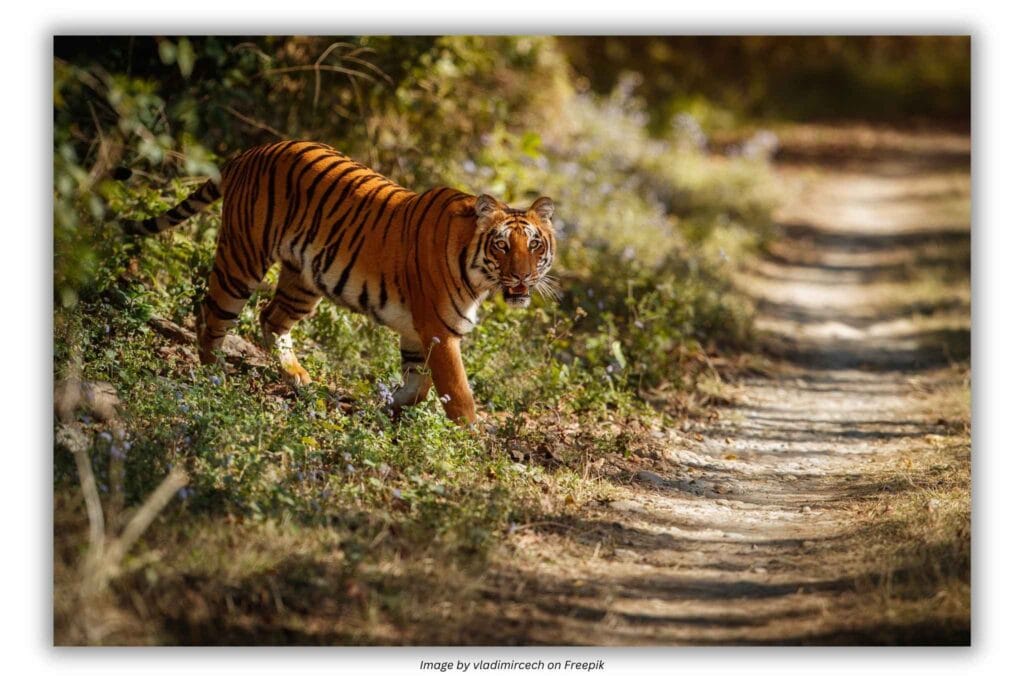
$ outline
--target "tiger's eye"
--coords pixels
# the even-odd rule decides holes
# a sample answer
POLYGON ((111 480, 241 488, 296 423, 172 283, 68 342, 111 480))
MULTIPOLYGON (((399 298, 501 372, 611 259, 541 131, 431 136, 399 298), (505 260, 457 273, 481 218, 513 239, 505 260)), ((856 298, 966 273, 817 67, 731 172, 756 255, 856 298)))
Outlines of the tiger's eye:
POLYGON ((529 245, 529 249, 532 251, 537 249, 541 247, 542 243, 540 240, 536 239, 530 241, 529 245))
POLYGON ((494 243, 494 247, 499 250, 503 251, 507 250, 508 246, 507 242, 504 240, 499 240, 494 243))

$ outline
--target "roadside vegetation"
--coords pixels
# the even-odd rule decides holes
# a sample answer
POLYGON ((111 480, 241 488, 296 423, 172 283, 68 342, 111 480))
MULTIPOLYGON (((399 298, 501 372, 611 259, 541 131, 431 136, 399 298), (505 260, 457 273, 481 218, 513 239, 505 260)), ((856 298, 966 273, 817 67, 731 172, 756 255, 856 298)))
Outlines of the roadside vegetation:
MULTIPOLYGON (((700 125, 683 113, 655 137, 632 76, 602 95, 582 87, 553 38, 323 39, 58 39, 54 70, 54 380, 110 389, 120 402, 115 415, 72 400, 62 420, 85 440, 58 439, 54 454, 55 642, 62 644, 109 643, 399 642, 416 619, 438 620, 439 638, 457 637, 442 627, 486 565, 490 550, 514 529, 537 524, 610 493, 608 484, 659 443, 649 437, 676 417, 697 425, 721 398, 722 352, 741 352, 752 344, 751 306, 729 286, 729 270, 768 236, 774 196, 763 153, 711 156, 700 125), (176 203, 240 149, 284 137, 320 139, 417 191, 439 184, 490 193, 518 206, 542 193, 555 198, 562 296, 517 312, 489 300, 464 352, 482 419, 476 432, 452 426, 434 398, 392 422, 386 399, 400 378, 396 338, 389 330, 326 303, 296 330, 298 349, 316 384, 293 393, 257 351, 238 352, 226 366, 201 367, 187 337, 212 259, 219 218, 216 209, 169 233, 141 241, 121 236, 115 218, 152 216, 176 203), (112 539, 171 471, 188 478, 98 589, 82 591, 83 569, 93 545, 76 446, 85 451, 112 539), (126 183, 110 177, 117 165, 136 171, 126 183)), ((254 342, 259 308, 272 293, 274 274, 244 312, 236 333, 254 342)))

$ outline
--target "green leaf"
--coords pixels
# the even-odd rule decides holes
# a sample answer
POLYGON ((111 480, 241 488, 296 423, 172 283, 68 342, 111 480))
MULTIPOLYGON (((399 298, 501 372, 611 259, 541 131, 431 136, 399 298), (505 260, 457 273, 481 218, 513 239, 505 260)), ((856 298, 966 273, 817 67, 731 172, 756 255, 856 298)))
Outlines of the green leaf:
POLYGON ((542 140, 539 134, 535 132, 526 132, 522 137, 520 144, 522 152, 530 157, 535 158, 539 156, 541 152, 541 148, 542 140))
POLYGON ((171 64, 175 62, 177 58, 177 48, 174 44, 167 40, 160 40, 158 44, 158 51, 160 59, 164 64, 171 64))
POLYGON ((615 359, 618 363, 623 370, 626 366, 626 361, 621 348, 621 343, 618 341, 614 341, 611 346, 611 351, 615 359))
POLYGON ((183 77, 189 78, 193 70, 195 59, 195 54, 189 40, 183 37, 179 41, 177 47, 177 62, 180 70, 183 77))

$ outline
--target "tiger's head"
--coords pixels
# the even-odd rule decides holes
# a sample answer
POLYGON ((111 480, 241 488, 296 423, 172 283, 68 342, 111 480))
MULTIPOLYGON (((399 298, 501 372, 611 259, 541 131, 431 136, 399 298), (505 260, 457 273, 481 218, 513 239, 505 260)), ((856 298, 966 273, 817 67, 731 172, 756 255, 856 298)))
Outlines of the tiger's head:
POLYGON ((477 251, 480 255, 477 262, 492 289, 500 288, 506 303, 512 307, 524 308, 529 306, 531 289, 536 289, 543 295, 553 295, 556 291, 553 279, 548 274, 554 260, 556 244, 555 235, 551 220, 554 208, 554 202, 548 197, 540 197, 526 210, 513 209, 485 193, 476 198, 475 207, 477 231, 481 239, 477 251))

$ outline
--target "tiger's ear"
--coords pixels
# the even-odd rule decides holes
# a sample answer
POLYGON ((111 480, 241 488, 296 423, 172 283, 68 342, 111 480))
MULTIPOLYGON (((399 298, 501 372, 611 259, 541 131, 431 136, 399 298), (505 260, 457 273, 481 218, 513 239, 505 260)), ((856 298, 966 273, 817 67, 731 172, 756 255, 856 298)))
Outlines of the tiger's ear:
POLYGON ((545 220, 550 220, 553 215, 554 207, 554 203, 549 197, 541 197, 534 201, 529 210, 534 213, 539 217, 545 220))
POLYGON ((490 218, 503 210, 501 203, 493 197, 487 194, 482 194, 478 196, 475 205, 475 213, 479 219, 485 219, 490 218))

